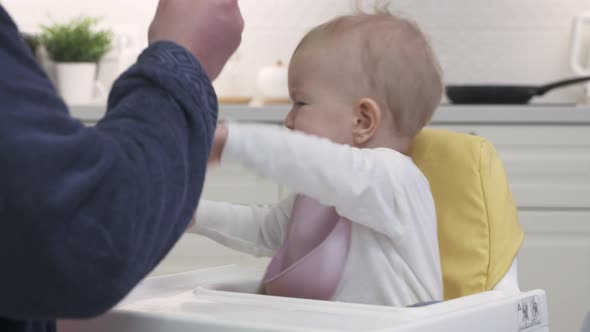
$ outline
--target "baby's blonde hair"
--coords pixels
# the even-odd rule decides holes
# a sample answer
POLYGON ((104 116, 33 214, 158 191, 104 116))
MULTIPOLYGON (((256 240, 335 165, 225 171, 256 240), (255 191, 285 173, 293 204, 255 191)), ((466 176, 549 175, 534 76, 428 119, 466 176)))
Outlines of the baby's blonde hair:
POLYGON ((317 27, 310 31, 302 40, 296 49, 295 54, 312 43, 318 46, 332 47, 345 56, 344 63, 338 65, 342 72, 351 76, 348 94, 356 98, 371 97, 383 108, 391 112, 397 133, 406 137, 414 137, 422 128, 428 124, 441 100, 443 92, 442 71, 436 56, 428 41, 418 26, 411 21, 391 13, 383 7, 374 14, 361 13, 339 17, 317 27))

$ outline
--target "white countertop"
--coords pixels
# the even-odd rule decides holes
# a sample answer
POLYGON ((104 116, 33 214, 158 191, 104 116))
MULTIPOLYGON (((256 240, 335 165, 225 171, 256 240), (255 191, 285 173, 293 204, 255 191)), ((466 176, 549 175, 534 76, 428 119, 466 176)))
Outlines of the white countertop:
MULTIPOLYGON (((441 105, 433 119, 432 124, 461 124, 474 123, 505 124, 549 124, 572 125, 590 125, 590 105, 579 106, 571 105, 545 105, 533 104, 531 105, 453 105, 441 105)), ((222 105, 220 107, 220 117, 230 118, 235 120, 261 122, 271 122, 275 123, 282 122, 291 106, 278 106, 251 107, 244 105, 222 105)), ((72 106, 70 110, 73 116, 85 122, 95 122, 103 116, 106 108, 104 105, 88 105, 86 106, 72 106)))

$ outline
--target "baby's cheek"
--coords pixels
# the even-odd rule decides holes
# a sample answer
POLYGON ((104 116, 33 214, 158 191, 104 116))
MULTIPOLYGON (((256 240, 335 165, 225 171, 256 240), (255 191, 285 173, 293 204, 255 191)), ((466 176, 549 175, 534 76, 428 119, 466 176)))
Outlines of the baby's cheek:
POLYGON ((305 116, 297 116, 299 117, 295 118, 294 124, 294 128, 299 131, 309 134, 311 134, 310 131, 313 127, 313 122, 309 121, 305 116))

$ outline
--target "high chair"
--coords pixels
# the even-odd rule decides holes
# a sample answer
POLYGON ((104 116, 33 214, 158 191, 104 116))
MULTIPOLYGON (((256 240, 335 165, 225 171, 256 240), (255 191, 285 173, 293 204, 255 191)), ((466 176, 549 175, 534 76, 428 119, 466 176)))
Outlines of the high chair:
POLYGON ((443 274, 444 302, 413 308, 399 308, 274 297, 256 294, 263 270, 233 265, 146 279, 121 303, 111 312, 90 321, 68 321, 59 323, 59 331, 127 331, 131 332, 188 331, 228 332, 233 331, 295 331, 299 332, 358 331, 422 332, 429 331, 458 332, 467 331, 490 332, 550 331, 545 291, 539 290, 521 293, 518 285, 516 256, 524 238, 502 164, 492 144, 480 137, 426 128, 415 140, 410 155, 429 180, 437 209, 439 241, 443 274))
POLYGON ((516 257, 523 240, 523 232, 518 221, 517 210, 511 194, 502 163, 491 143, 481 137, 439 130, 425 129, 415 140, 410 155, 429 181, 435 202, 437 214, 439 245, 443 274, 444 296, 446 300, 494 289, 515 292, 519 292, 516 257))

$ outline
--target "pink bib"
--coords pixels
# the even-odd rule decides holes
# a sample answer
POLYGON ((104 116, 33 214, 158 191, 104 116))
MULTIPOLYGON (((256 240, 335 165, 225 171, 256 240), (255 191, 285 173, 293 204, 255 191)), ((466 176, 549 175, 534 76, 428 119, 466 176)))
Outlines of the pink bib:
POLYGON ((285 240, 278 252, 268 266, 263 282, 267 295, 324 300, 330 300, 334 294, 341 279, 350 246, 351 232, 351 222, 337 214, 335 208, 325 207, 309 197, 298 195, 295 201, 285 240))

